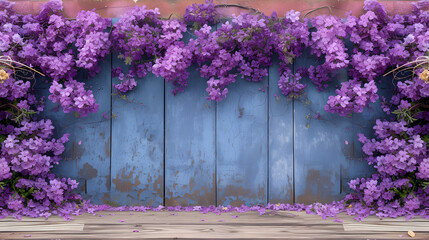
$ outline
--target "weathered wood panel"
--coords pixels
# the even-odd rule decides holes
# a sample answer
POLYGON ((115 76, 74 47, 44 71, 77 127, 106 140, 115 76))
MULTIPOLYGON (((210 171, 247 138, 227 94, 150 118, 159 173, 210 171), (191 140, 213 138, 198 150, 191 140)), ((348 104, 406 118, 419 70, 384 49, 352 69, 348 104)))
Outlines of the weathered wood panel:
MULTIPOLYGON (((156 205, 163 204, 164 193, 164 80, 150 73, 142 79, 136 79, 138 85, 124 97, 113 88, 112 95, 112 159, 111 163, 112 185, 112 190, 109 196, 107 193, 103 198, 104 202, 112 204, 143 205, 156 205)), ((126 72, 127 69, 122 60, 114 56, 112 59, 112 67, 123 66, 126 72)), ((116 84, 120 82, 116 78, 111 81, 116 84)))
POLYGON ((21 222, 18 224, 15 222, 3 222, 1 223, 0 224, 0 232, 39 232, 62 231, 71 231, 69 232, 83 231, 84 227, 84 224, 69 223, 35 222, 21 222))
MULTIPOLYGON (((216 177, 215 173, 216 163, 215 122, 215 102, 206 100, 206 96, 207 80, 201 77, 195 65, 189 70, 190 74, 188 81, 188 85, 183 93, 179 93, 175 96, 170 92, 175 86, 166 83, 165 98, 165 199, 165 204, 169 206, 176 205, 202 205, 207 206, 216 204, 216 177)), ((188 33, 184 33, 184 40, 187 41, 193 36, 188 33)))
POLYGON ((244 204, 248 205, 267 204, 267 133, 268 98, 267 93, 258 90, 257 88, 266 89, 268 84, 267 79, 258 83, 254 83, 248 82, 243 79, 237 79, 236 83, 232 84, 228 87, 229 91, 227 97, 222 101, 217 104, 216 123, 217 163, 217 187, 218 191, 217 200, 218 204, 227 205, 239 205, 244 204))
MULTIPOLYGON (((295 202, 305 203, 320 202, 328 202, 341 199, 341 190, 340 184, 342 166, 347 161, 343 150, 348 141, 352 141, 357 136, 351 131, 352 123, 349 119, 331 113, 325 112, 324 107, 330 95, 335 95, 335 86, 346 80, 347 75, 345 71, 340 71, 330 84, 329 88, 321 92, 318 91, 313 83, 306 77, 303 82, 307 84, 304 95, 294 101, 294 149, 295 183, 295 202), (313 118, 319 113, 320 115, 319 119, 313 118)), ((300 57, 296 59, 295 67, 303 66, 308 67, 311 65, 319 65, 320 63, 307 51, 300 57)))
MULTIPOLYGON (((363 144, 358 141, 358 134, 362 133, 369 138, 374 137, 374 131, 372 128, 375 124, 377 119, 384 119, 388 116, 382 110, 380 106, 381 98, 374 103, 369 104, 369 107, 365 108, 363 112, 352 115, 351 119, 343 118, 344 122, 350 121, 351 125, 349 133, 346 137, 348 144, 343 145, 344 160, 342 164, 341 175, 341 181, 340 181, 342 188, 341 194, 343 194, 350 191, 348 183, 351 179, 366 177, 368 177, 376 171, 372 166, 368 165, 366 160, 364 158, 364 154, 362 150, 362 146, 363 144)), ((387 97, 386 99, 390 100, 394 86, 388 76, 377 83, 378 87, 378 95, 387 97)))
POLYGON ((62 160, 59 165, 54 168, 54 172, 60 176, 65 177, 70 177, 78 180, 79 184, 78 191, 82 194, 84 198, 89 199, 96 203, 101 203, 101 196, 110 191, 110 120, 103 119, 103 112, 110 112, 110 103, 111 81, 110 73, 111 59, 109 54, 100 64, 102 71, 94 77, 88 79, 88 75, 83 71, 78 74, 77 78, 84 80, 86 89, 92 90, 95 98, 100 107, 98 113, 91 113, 86 117, 78 117, 73 113, 64 113, 57 103, 54 103, 46 98, 49 96, 48 86, 45 84, 38 85, 42 88, 40 94, 46 96, 45 103, 45 110, 41 116, 52 120, 55 127, 55 136, 59 137, 66 133, 70 133, 69 142, 65 144, 66 149, 62 160))
POLYGON ((269 103, 269 118, 268 122, 269 136, 269 192, 269 197, 268 201, 271 203, 277 203, 281 202, 286 203, 293 203, 294 199, 293 198, 294 181, 293 170, 294 165, 293 160, 293 100, 286 98, 281 92, 278 86, 279 76, 278 70, 279 66, 277 60, 269 69, 269 87, 268 91, 269 103))
POLYGON ((361 222, 356 222, 353 217, 342 214, 338 216, 344 223, 334 222, 332 218, 324 220, 319 216, 313 215, 308 215, 303 212, 288 212, 284 211, 270 212, 260 216, 257 212, 238 213, 234 212, 217 215, 212 213, 204 214, 197 212, 179 212, 175 215, 171 215, 171 212, 164 211, 156 212, 151 211, 146 213, 136 212, 132 215, 128 212, 100 212, 96 215, 88 214, 77 216, 71 222, 64 222, 61 218, 52 217, 47 220, 25 218, 21 221, 8 217, 0 220, 0 239, 22 239, 27 235, 31 235, 31 239, 104 239, 108 238, 153 239, 175 239, 179 238, 194 239, 336 239, 400 239, 407 236, 407 230, 413 230, 416 234, 415 239, 428 239, 429 235, 428 229, 429 221, 421 218, 417 218, 407 222, 403 218, 397 219, 386 219, 380 220, 375 217, 371 217, 361 222), (7 230, 7 227, 18 230, 7 230), (239 217, 232 218, 235 215, 239 217))
POLYGON ((167 84, 166 90, 165 111, 165 161, 166 167, 165 171, 166 181, 165 190, 166 194, 165 199, 166 205, 216 205, 215 158, 215 103, 205 99, 206 95, 205 89, 207 88, 206 80, 200 77, 196 70, 192 69, 187 88, 184 93, 180 93, 175 96, 170 92, 173 87, 172 84, 167 84))

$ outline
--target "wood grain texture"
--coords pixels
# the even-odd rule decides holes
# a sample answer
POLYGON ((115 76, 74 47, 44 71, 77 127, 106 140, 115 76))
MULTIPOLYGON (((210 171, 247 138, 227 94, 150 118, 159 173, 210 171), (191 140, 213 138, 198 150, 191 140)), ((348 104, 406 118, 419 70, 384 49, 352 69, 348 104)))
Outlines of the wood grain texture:
POLYGON ((269 87, 268 91, 269 105, 269 118, 268 122, 269 136, 269 169, 268 173, 269 181, 269 197, 268 201, 271 203, 293 203, 293 187, 294 183, 293 168, 294 166, 293 159, 293 100, 288 99, 282 95, 281 91, 278 86, 279 76, 278 70, 279 66, 277 59, 269 69, 269 87))
MULTIPOLYGON (((324 202, 330 202, 334 200, 338 200, 342 197, 341 180, 341 169, 346 160, 344 149, 347 141, 358 137, 351 131, 352 123, 349 119, 325 111, 324 107, 330 95, 335 95, 335 86, 346 80, 344 73, 340 72, 333 78, 329 88, 321 92, 319 92, 309 78, 303 78, 303 83, 307 84, 304 95, 294 101, 294 145, 295 179, 295 202, 303 203, 324 202), (319 113, 320 119, 313 118, 319 113)), ((319 61, 307 51, 301 56, 296 59, 295 69, 302 66, 306 67, 320 65, 319 61)))
POLYGON ((416 234, 415 239, 429 239, 429 229, 420 229, 415 226, 423 227, 428 226, 429 220, 417 218, 408 222, 400 221, 379 220, 373 217, 366 219, 362 222, 353 221, 352 217, 340 213, 339 217, 345 224, 335 222, 330 218, 323 220, 320 216, 308 215, 302 212, 290 212, 286 211, 270 212, 261 216, 256 212, 237 213, 235 212, 218 215, 210 213, 204 214, 197 212, 176 212, 177 215, 171 215, 172 212, 161 211, 157 212, 150 211, 145 213, 135 211, 131 216, 129 212, 100 212, 95 215, 87 214, 82 215, 69 222, 65 222, 54 217, 47 220, 24 218, 22 222, 10 217, 0 220, 0 230, 11 226, 19 230, 0 231, 0 239, 22 239, 26 235, 31 235, 31 239, 114 239, 118 238, 137 239, 174 239, 178 238, 189 239, 402 239, 408 230, 413 230, 416 234), (237 218, 231 217, 238 214, 237 218), (140 232, 132 232, 136 229, 140 232))
POLYGON ((393 232, 408 232, 409 230, 416 231, 428 231, 429 227, 429 223, 427 222, 415 222, 411 224, 410 223, 392 222, 387 222, 383 223, 372 224, 364 223, 343 223, 345 231, 371 231, 384 232, 388 231, 393 232))
MULTIPOLYGON (((112 96, 112 159, 111 163, 112 185, 112 190, 110 194, 103 196, 104 203, 110 204, 131 205, 156 205, 163 204, 164 188, 164 80, 150 73, 142 79, 136 79, 137 86, 123 97, 114 89, 112 96)), ((124 65, 122 60, 113 55, 112 62, 112 67, 123 66, 125 73, 129 67, 124 65)), ((113 79, 114 84, 120 83, 117 79, 113 79)))
POLYGON ((73 232, 76 231, 83 231, 84 227, 84 224, 70 223, 57 223, 35 222, 21 222, 18 224, 15 222, 1 222, 0 225, 0 232, 29 232, 27 231, 36 232, 47 232, 60 231, 58 232, 67 231, 73 232))
POLYGON ((267 204, 267 126, 268 98, 267 94, 258 90, 258 88, 265 89, 268 84, 267 79, 258 83, 252 83, 242 79, 237 79, 237 81, 228 87, 229 91, 226 98, 217 104, 217 127, 216 131, 217 139, 217 178, 218 196, 217 200, 218 204, 226 205, 230 204, 239 206, 242 204, 250 205, 263 204, 267 204))
MULTIPOLYGON (((215 169, 216 165, 215 128, 215 103, 205 99, 207 94, 205 90, 207 87, 206 79, 200 77, 199 73, 193 66, 189 71, 190 76, 184 93, 180 93, 175 96, 170 92, 173 88, 172 84, 167 84, 165 94, 165 173, 165 190, 166 194, 165 199, 166 206, 179 205, 202 205, 207 206, 216 204, 216 180, 215 169)), ((190 38, 188 33, 184 38, 190 38)))

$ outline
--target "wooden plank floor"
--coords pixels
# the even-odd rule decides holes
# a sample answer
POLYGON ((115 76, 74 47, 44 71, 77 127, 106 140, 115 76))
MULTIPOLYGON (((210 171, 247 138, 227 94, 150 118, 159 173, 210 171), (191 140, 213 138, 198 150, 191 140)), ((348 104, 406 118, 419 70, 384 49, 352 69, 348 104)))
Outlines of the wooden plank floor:
POLYGON ((407 234, 408 230, 414 231, 417 235, 412 239, 429 239, 429 220, 418 218, 407 221, 403 218, 378 220, 375 216, 368 218, 361 222, 353 221, 353 217, 342 214, 338 216, 343 222, 334 222, 332 217, 325 220, 318 216, 310 215, 300 212, 289 212, 285 211, 271 212, 261 216, 256 212, 236 213, 224 213, 217 215, 212 213, 204 214, 197 212, 151 212, 146 213, 136 212, 100 212, 95 216, 88 214, 76 216, 74 220, 67 222, 58 217, 52 217, 47 220, 26 218, 20 221, 10 217, 0 220, 0 239, 405 239, 410 238, 407 234))

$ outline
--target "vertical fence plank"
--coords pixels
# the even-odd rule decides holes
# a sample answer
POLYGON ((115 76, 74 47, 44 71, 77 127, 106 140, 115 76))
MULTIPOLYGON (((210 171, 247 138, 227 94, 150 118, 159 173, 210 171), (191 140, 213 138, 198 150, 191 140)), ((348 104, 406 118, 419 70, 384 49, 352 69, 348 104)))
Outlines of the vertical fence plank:
POLYGON ((54 173, 62 177, 70 177, 79 181, 78 192, 83 195, 84 199, 91 199, 92 203, 102 204, 102 196, 110 191, 110 121, 103 118, 102 113, 110 111, 111 76, 110 74, 111 58, 109 54, 100 64, 102 71, 94 77, 89 78, 84 72, 80 72, 76 78, 86 83, 85 88, 93 91, 94 96, 99 106, 99 111, 95 113, 91 113, 86 117, 77 118, 74 113, 64 113, 57 103, 53 103, 47 99, 49 86, 42 84, 39 94, 46 96, 45 107, 42 117, 52 120, 55 127, 55 136, 59 137, 66 133, 70 133, 70 141, 65 144, 66 148, 63 158, 59 165, 54 168, 54 173))
POLYGON ((175 96, 170 92, 172 88, 172 84, 167 84, 165 105, 166 105, 165 119, 166 123, 165 130, 165 161, 166 191, 165 201, 167 206, 172 205, 216 205, 215 170, 215 104, 205 99, 206 94, 205 90, 207 86, 205 79, 201 78, 196 70, 192 69, 190 72, 189 84, 184 93, 180 93, 175 96))
MULTIPOLYGON (((112 100, 112 145, 112 191, 111 196, 106 196, 106 202, 131 205, 158 205, 163 203, 164 179, 163 171, 164 139, 164 93, 163 79, 156 77, 151 73, 142 79, 138 79, 138 86, 130 92, 126 94, 126 99, 124 99, 118 94, 113 93, 112 100)), ((119 59, 113 61, 114 66, 118 66, 119 59)))
POLYGON ((286 98, 281 92, 278 86, 279 76, 278 70, 279 66, 277 59, 269 69, 269 118, 268 122, 269 126, 269 173, 269 185, 268 202, 273 203, 293 203, 293 133, 293 100, 286 98))
POLYGON ((268 83, 267 79, 258 83, 251 83, 238 78, 236 83, 230 85, 228 94, 226 98, 217 104, 217 127, 216 131, 217 137, 217 170, 218 204, 226 205, 229 204, 237 206, 243 204, 250 205, 263 204, 267 204, 267 126, 268 100, 267 94, 258 90, 259 87, 265 89, 268 83))
POLYGON ((370 104, 362 113, 354 114, 351 119, 344 118, 343 121, 351 121, 352 125, 350 130, 350 134, 347 138, 348 144, 343 145, 343 149, 345 160, 342 165, 340 182, 341 186, 341 196, 350 191, 348 183, 352 178, 353 179, 371 176, 375 171, 374 167, 369 165, 365 159, 362 149, 363 144, 358 141, 358 134, 363 133, 368 138, 372 138, 374 135, 374 131, 372 127, 375 125, 376 119, 384 119, 388 116, 381 110, 381 96, 385 97, 389 100, 392 94, 394 86, 389 76, 381 79, 381 82, 377 82, 378 92, 380 99, 375 102, 370 104))
MULTIPOLYGON (((164 86, 164 80, 150 73, 142 79, 135 79, 138 85, 131 91, 122 96, 113 87, 112 100, 112 162, 111 166, 112 182, 112 186, 111 195, 106 195, 104 199, 106 203, 114 204, 141 205, 158 205, 163 203, 164 181, 164 86)), ((122 66, 126 72, 127 70, 122 60, 113 55, 112 62, 113 67, 122 66)), ((119 83, 118 79, 113 79, 113 83, 119 83)))
MULTIPOLYGON (((343 150, 347 139, 356 138, 351 130, 352 127, 351 120, 331 113, 325 112, 324 107, 329 96, 335 94, 335 85, 338 85, 347 78, 346 71, 340 71, 336 78, 330 83, 330 87, 321 93, 317 91, 314 84, 307 78, 307 86, 305 95, 294 101, 294 136, 295 188, 295 201, 300 203, 327 202, 339 199, 341 191, 340 183, 342 166, 346 160, 343 150), (314 119, 314 116, 320 112, 320 119, 314 119)), ((301 57, 297 58, 295 66, 305 66, 316 65, 320 64, 306 51, 301 57)))

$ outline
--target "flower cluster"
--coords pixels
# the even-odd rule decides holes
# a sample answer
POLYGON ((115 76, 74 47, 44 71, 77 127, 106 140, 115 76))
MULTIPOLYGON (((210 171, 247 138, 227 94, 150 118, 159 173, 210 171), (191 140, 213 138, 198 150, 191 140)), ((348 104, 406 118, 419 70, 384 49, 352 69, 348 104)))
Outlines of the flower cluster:
POLYGON ((191 39, 188 45, 193 54, 193 62, 198 64, 201 76, 208 79, 207 84, 208 99, 212 100, 219 101, 226 97, 228 90, 227 86, 236 81, 236 77, 240 76, 248 81, 259 82, 268 75, 267 67, 271 65, 274 54, 278 54, 281 66, 279 72, 282 77, 281 85, 285 94, 292 92, 297 93, 306 86, 299 82, 299 75, 293 76, 288 66, 292 63, 294 58, 300 55, 309 42, 309 33, 306 21, 299 21, 300 12, 291 11, 287 13, 285 18, 279 18, 275 13, 270 17, 259 14, 241 14, 224 23, 214 31, 210 26, 206 25, 195 31, 196 39, 191 39))
POLYGON ((300 78, 301 80, 301 75, 297 72, 294 76, 291 72, 290 68, 286 68, 282 73, 279 78, 278 85, 282 93, 283 94, 287 96, 298 96, 302 95, 303 92, 306 85, 299 82, 300 78))
POLYGON ((293 74, 290 67, 294 60, 296 58, 300 56, 305 48, 308 47, 310 39, 310 33, 308 27, 308 19, 303 19, 301 22, 300 15, 302 13, 292 10, 285 14, 285 18, 278 18, 274 12, 270 19, 270 28, 274 51, 279 57, 279 73, 280 77, 278 85, 284 95, 292 97, 299 97, 303 92, 307 85, 302 83, 301 82, 301 78, 308 75, 307 71, 297 71, 297 73, 293 74))
POLYGON ((82 200, 80 196, 70 192, 77 187, 77 182, 69 178, 56 178, 54 174, 50 173, 45 176, 36 176, 28 178, 17 173, 13 175, 14 184, 6 182, 7 186, 1 186, 3 187, 0 191, 0 217, 11 215, 20 220, 22 216, 37 217, 43 217, 47 218, 52 215, 56 215, 63 216, 65 220, 71 219, 71 215, 74 215, 80 211, 76 207, 76 202, 82 200))
POLYGON ((369 81, 368 83, 363 83, 356 80, 351 80, 346 82, 343 82, 341 88, 336 90, 338 95, 334 96, 329 96, 328 102, 325 106, 325 111, 333 113, 337 113, 341 116, 345 116, 350 115, 354 112, 357 113, 362 112, 369 102, 373 103, 380 97, 376 94, 377 92, 377 87, 374 80, 369 81), (363 88, 361 85, 363 84, 363 88))
POLYGON ((0 85, 0 199, 0 216, 13 215, 17 217, 24 216, 40 217, 55 214, 68 218, 73 209, 65 210, 64 206, 73 206, 77 203, 71 203, 81 199, 79 195, 70 192, 77 187, 77 182, 71 179, 57 178, 50 172, 53 166, 58 164, 65 149, 64 145, 68 140, 68 133, 57 140, 52 138, 54 129, 51 120, 38 120, 31 116, 37 112, 31 110, 36 108, 38 113, 43 110, 38 104, 36 97, 31 93, 30 82, 26 80, 16 80, 20 78, 12 71, 1 70, 3 81, 0 85))
POLYGON ((193 4, 187 7, 184 16, 184 20, 188 23, 192 24, 195 29, 199 29, 201 26, 208 25, 214 25, 216 21, 218 16, 216 12, 215 6, 213 2, 213 0, 206 0, 204 4, 193 4))
MULTIPOLYGON (((428 22, 429 14, 424 8, 425 4, 414 4, 414 10, 411 14, 388 16, 383 5, 374 0, 367 0, 364 4, 364 10, 367 12, 359 17, 348 16, 345 23, 347 36, 354 45, 350 59, 349 58, 350 65, 348 69, 350 79, 348 84, 343 83, 341 89, 336 91, 338 95, 330 98, 326 107, 327 111, 347 115, 354 112, 361 112, 363 107, 367 106, 371 102, 378 98, 377 89, 373 92, 365 91, 367 96, 361 97, 348 97, 350 93, 348 86, 355 85, 358 80, 362 84, 369 84, 373 85, 374 80, 385 73, 388 68, 395 67, 406 63, 424 55, 429 50, 428 37, 428 22)), ((415 94, 417 90, 411 89, 427 88, 423 81, 416 79, 418 81, 407 81, 398 83, 398 87, 408 88, 407 94, 415 94)), ((353 92, 351 96, 356 96, 353 92)))
POLYGON ((64 112, 67 113, 74 111, 80 114, 80 116, 85 116, 89 113, 98 111, 99 106, 95 101, 94 97, 91 90, 84 90, 84 83, 73 80, 69 80, 64 83, 64 86, 56 81, 53 81, 51 87, 50 85, 49 91, 51 94, 48 98, 54 103, 58 102, 63 109, 64 112))
POLYGON ((77 14, 76 20, 72 22, 75 26, 75 30, 77 34, 75 45, 77 48, 78 52, 76 64, 77 67, 89 70, 89 74, 93 76, 101 70, 98 65, 98 62, 110 53, 110 46, 109 33, 105 31, 111 24, 111 20, 101 18, 98 14, 93 11, 82 11, 77 14))
POLYGON ((342 19, 332 16, 319 16, 314 18, 310 22, 312 27, 316 29, 311 35, 310 45, 311 53, 319 57, 324 56, 325 60, 323 64, 316 66, 310 66, 308 70, 310 78, 320 91, 327 87, 332 78, 331 73, 348 66, 349 61, 347 51, 344 40, 347 37, 346 26, 342 19))
POLYGON ((165 55, 157 59, 156 60, 153 66, 153 73, 158 76, 162 76, 167 82, 172 82, 175 87, 172 91, 173 94, 184 91, 184 88, 188 85, 187 80, 190 75, 187 69, 191 66, 192 62, 192 54, 190 49, 182 42, 178 42, 166 48, 165 55))
POLYGON ((228 91, 227 86, 236 81, 236 77, 240 74, 242 78, 246 78, 246 80, 257 82, 262 81, 263 77, 268 75, 267 67, 271 65, 271 57, 273 53, 272 43, 270 42, 270 38, 264 37, 270 34, 270 30, 268 24, 268 18, 262 15, 242 14, 223 24, 214 32, 210 32, 211 28, 207 25, 203 26, 200 30, 195 32, 198 37, 195 41, 191 41, 189 45, 195 55, 195 60, 200 67, 201 76, 209 79, 207 91, 209 94, 208 99, 219 101, 223 99, 228 91))
MULTIPOLYGON (((52 80, 52 84, 56 84, 75 79, 79 70, 85 70, 92 76, 100 71, 98 64, 106 55, 110 53, 110 42, 108 38, 109 34, 106 30, 110 25, 110 20, 101 18, 99 15, 92 11, 82 11, 77 15, 76 19, 66 19, 62 14, 62 0, 53 0, 43 5, 39 15, 26 15, 16 14, 12 8, 12 3, 1 1, 0 9, 3 13, 1 18, 0 39, 0 53, 5 56, 9 56, 14 60, 22 63, 39 70, 45 74, 52 80)), ((62 104, 66 112, 71 109, 85 115, 87 109, 92 109, 94 112, 97 108, 95 105, 88 108, 76 108, 69 102, 70 105, 62 104), (83 113, 78 111, 83 109, 83 113)), ((90 93, 84 98, 93 98, 90 93)), ((95 104, 95 100, 90 101, 95 104)), ((64 91, 63 95, 68 94, 64 91)))
POLYGON ((416 215, 426 216, 429 203, 429 189, 427 185, 429 178, 429 153, 428 149, 429 137, 429 125, 427 121, 429 110, 427 95, 418 90, 425 89, 424 82, 420 79, 414 79, 415 81, 398 82, 399 93, 393 96, 391 101, 393 108, 398 109, 392 112, 398 114, 399 121, 377 120, 374 127, 375 138, 370 140, 360 133, 359 141, 363 143, 362 149, 369 164, 374 166, 378 173, 370 177, 353 180, 348 184, 355 192, 348 196, 349 200, 356 202, 363 211, 360 215, 364 217, 374 213, 380 217, 394 217, 403 216, 412 217, 416 215), (421 88, 415 87, 420 85, 421 88))
MULTIPOLYGON (((64 150, 64 143, 68 141, 67 135, 63 136, 61 139, 48 141, 47 139, 53 135, 53 128, 51 120, 31 121, 26 119, 21 122, 21 126, 14 129, 3 142, 1 152, 2 160, 11 164, 11 170, 26 175, 38 176, 39 175, 46 175, 50 170, 54 164, 58 164, 60 158, 59 156, 64 150), (28 139, 22 137, 26 135, 33 136, 28 139), (53 156, 48 155, 52 152, 53 156)), ((0 176, 0 179, 5 179, 4 177, 0 176)))
POLYGON ((124 93, 125 93, 133 89, 137 84, 135 81, 134 76, 131 74, 127 74, 126 76, 123 72, 123 69, 119 67, 115 67, 117 68, 112 69, 112 77, 118 77, 118 78, 121 82, 118 84, 113 84, 113 87, 117 89, 119 92, 124 93))
POLYGON ((125 13, 114 26, 111 35, 114 50, 118 53, 118 57, 125 60, 125 64, 132 66, 126 78, 121 79, 122 83, 116 86, 123 92, 132 89, 137 83, 132 79, 136 77, 143 78, 149 71, 153 71, 156 75, 166 78, 168 82, 172 82, 176 87, 175 92, 182 91, 187 84, 187 79, 189 75, 185 70, 190 66, 189 53, 184 46, 183 42, 178 41, 183 38, 183 34, 186 30, 186 26, 182 20, 175 19, 167 20, 160 20, 160 14, 158 9, 153 10, 136 6, 125 13))

